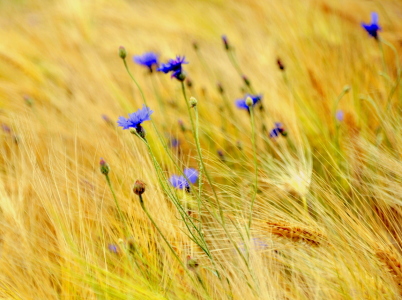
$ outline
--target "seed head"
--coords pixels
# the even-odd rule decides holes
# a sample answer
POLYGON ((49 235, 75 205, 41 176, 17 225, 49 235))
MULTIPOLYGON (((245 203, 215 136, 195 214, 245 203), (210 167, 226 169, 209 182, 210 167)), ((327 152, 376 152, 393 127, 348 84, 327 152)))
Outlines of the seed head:
POLYGON ((139 180, 137 180, 134 185, 133 190, 133 192, 137 195, 142 195, 145 191, 145 185, 146 187, 145 183, 139 180))

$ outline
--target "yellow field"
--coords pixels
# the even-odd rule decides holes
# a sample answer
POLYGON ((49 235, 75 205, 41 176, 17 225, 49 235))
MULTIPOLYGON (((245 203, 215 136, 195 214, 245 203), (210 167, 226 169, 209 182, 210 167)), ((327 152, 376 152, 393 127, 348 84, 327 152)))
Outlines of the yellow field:
POLYGON ((402 2, 398 0, 304 0, 169 1, 155 0, 1 0, 0 5, 0 237, 0 299, 248 299, 402 299, 402 98, 400 58, 402 53, 402 2), (162 63, 180 54, 190 63, 182 65, 189 81, 181 82, 161 72, 150 72, 132 61, 132 56, 155 51, 162 63), (152 120, 143 123, 147 140, 117 126, 117 119, 143 107, 142 89, 146 103, 153 111, 152 120), (183 175, 183 168, 197 168, 200 178, 188 191, 173 188, 168 179, 173 175, 183 175), (263 110, 257 104, 249 114, 234 104, 247 93, 262 94, 263 110), (381 29, 378 40, 369 36, 360 23, 370 23, 370 12, 378 12, 381 29), (137 179, 144 182, 143 206, 132 188, 137 179), (287 136, 269 137, 276 121, 283 124, 287 136), (126 63, 138 86, 132 79, 119 55, 119 45, 127 50, 126 63), (110 171, 106 176, 99 171, 101 157, 108 163, 110 171), (227 35, 231 50, 225 51, 221 35, 227 35), (191 96, 198 100, 195 107, 186 107, 191 96), (172 138, 179 140, 179 147, 170 146, 172 138), (285 67, 282 72, 277 66, 278 57, 285 67), (251 81, 248 86, 241 75, 251 81))

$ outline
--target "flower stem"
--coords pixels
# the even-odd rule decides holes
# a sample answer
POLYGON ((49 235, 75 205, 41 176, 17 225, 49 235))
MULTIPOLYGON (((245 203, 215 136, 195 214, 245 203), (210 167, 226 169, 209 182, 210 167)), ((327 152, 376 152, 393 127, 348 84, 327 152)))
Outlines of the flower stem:
POLYGON ((192 127, 192 132, 193 132, 196 145, 197 152, 199 159, 200 178, 203 172, 205 172, 206 177, 216 199, 219 211, 220 216, 223 223, 224 225, 224 220, 223 213, 218 196, 217 195, 211 179, 205 167, 205 165, 202 156, 200 142, 199 144, 198 131, 196 134, 196 126, 195 126, 191 111, 191 108, 188 101, 185 89, 184 82, 182 81, 181 83, 182 91, 187 108, 189 113, 191 125, 192 127))
POLYGON ((110 178, 108 174, 105 175, 109 187, 113 196, 119 215, 119 216, 121 220, 124 224, 125 230, 125 234, 129 233, 128 232, 128 226, 124 217, 123 216, 121 209, 116 196, 110 180, 110 178))
POLYGON ((248 234, 250 234, 250 232, 252 220, 253 209, 254 203, 256 199, 257 190, 258 174, 258 165, 257 158, 256 141, 255 128, 254 111, 253 107, 250 107, 249 112, 250 112, 250 116, 252 131, 252 138, 253 155, 254 159, 255 175, 253 188, 253 192, 251 204, 250 209, 250 214, 248 226, 248 234))
MULTIPOLYGON (((162 232, 159 227, 153 219, 152 217, 146 208, 141 194, 139 196, 140 204, 143 210, 162 238, 165 242, 175 258, 179 263, 182 267, 188 276, 194 280, 189 271, 183 262, 179 257, 172 247, 168 240, 167 240, 165 236, 162 232)), ((205 286, 202 284, 203 289, 206 290, 205 286)))

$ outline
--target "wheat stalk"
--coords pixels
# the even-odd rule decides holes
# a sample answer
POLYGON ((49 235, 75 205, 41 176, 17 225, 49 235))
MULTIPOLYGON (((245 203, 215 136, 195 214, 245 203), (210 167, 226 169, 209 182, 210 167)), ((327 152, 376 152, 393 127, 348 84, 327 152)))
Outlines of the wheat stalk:
POLYGON ((316 231, 309 230, 296 226, 292 226, 286 223, 266 222, 268 226, 268 231, 273 234, 277 236, 289 239, 295 242, 303 242, 309 245, 314 246, 320 246, 327 239, 323 234, 316 231))
POLYGON ((399 291, 400 295, 402 295, 402 266, 400 261, 391 251, 378 249, 376 252, 376 255, 379 260, 385 267, 387 271, 387 272, 391 274, 399 291))

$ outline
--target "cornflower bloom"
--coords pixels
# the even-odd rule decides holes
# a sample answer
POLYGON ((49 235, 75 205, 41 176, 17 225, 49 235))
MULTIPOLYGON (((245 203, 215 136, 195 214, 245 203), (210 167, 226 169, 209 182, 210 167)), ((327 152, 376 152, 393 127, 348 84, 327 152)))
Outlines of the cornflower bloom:
POLYGON ((119 253, 119 249, 117 245, 113 244, 109 244, 108 246, 108 250, 113 253, 117 254, 119 253))
POLYGON ((337 110, 336 115, 336 119, 340 122, 342 122, 344 118, 344 112, 341 110, 337 110))
POLYGON ((377 40, 378 38, 378 31, 382 29, 381 28, 378 24, 378 15, 376 12, 372 12, 371 15, 371 24, 361 23, 362 27, 368 32, 368 34, 377 40))
POLYGON ((246 104, 246 100, 249 96, 251 98, 253 102, 252 106, 254 106, 262 99, 262 95, 254 95, 246 94, 244 98, 236 100, 236 106, 241 109, 245 109, 249 110, 249 106, 246 104))
POLYGON ((158 56, 156 53, 150 52, 146 52, 141 55, 137 55, 133 56, 133 61, 138 64, 144 66, 148 68, 151 73, 153 72, 153 65, 158 66, 158 56))
POLYGON ((185 75, 183 72, 182 68, 182 64, 187 64, 189 63, 185 61, 185 56, 181 57, 176 55, 176 59, 171 59, 166 63, 161 65, 157 70, 162 72, 166 74, 170 72, 172 72, 171 78, 172 77, 173 78, 174 77, 180 81, 182 81, 185 79, 185 75))
POLYGON ((287 136, 287 133, 282 123, 276 121, 275 126, 271 131, 269 136, 271 137, 269 138, 275 138, 279 136, 280 133, 283 137, 287 136))
POLYGON ((171 137, 169 143, 169 144, 172 148, 176 148, 179 147, 180 143, 179 139, 175 138, 176 137, 171 137))
POLYGON ((183 173, 184 173, 185 177, 184 176, 172 175, 169 180, 173 187, 180 189, 184 189, 186 192, 190 192, 190 183, 193 184, 197 181, 198 177, 198 171, 194 169, 190 168, 186 168, 183 173))
POLYGON ((126 118, 120 116, 117 122, 119 126, 123 128, 125 131, 125 129, 134 128, 141 137, 145 137, 145 133, 141 125, 141 123, 145 121, 150 120, 150 115, 154 112, 147 107, 144 104, 142 109, 140 109, 135 112, 128 115, 130 117, 126 118))

